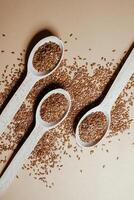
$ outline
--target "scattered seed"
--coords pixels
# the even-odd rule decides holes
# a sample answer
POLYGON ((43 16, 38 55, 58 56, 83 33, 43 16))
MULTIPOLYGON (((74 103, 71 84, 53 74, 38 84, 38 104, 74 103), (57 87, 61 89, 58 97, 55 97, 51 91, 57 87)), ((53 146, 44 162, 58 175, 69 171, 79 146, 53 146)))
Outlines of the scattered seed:
MULTIPOLYGON (((54 184, 49 184, 49 180, 48 176, 56 167, 59 171, 63 169, 60 167, 63 156, 67 156, 67 158, 72 159, 74 153, 76 156, 75 157, 78 161, 80 156, 83 151, 77 146, 74 146, 71 139, 74 134, 73 123, 76 117, 81 110, 86 106, 93 102, 100 97, 105 87, 111 78, 114 72, 118 65, 118 63, 114 63, 115 67, 109 63, 112 61, 110 60, 106 66, 102 66, 102 64, 98 63, 94 64, 93 72, 93 76, 88 74, 88 61, 86 65, 81 59, 82 64, 80 66, 75 59, 72 64, 66 59, 64 59, 58 69, 52 75, 48 77, 44 80, 41 80, 35 84, 28 96, 26 100, 16 114, 12 122, 8 127, 8 132, 0 136, 0 154, 1 156, 0 163, 8 162, 6 161, 4 153, 13 151, 21 140, 28 128, 31 124, 34 118, 34 102, 38 95, 45 87, 54 82, 58 82, 60 84, 69 91, 72 99, 72 106, 69 114, 66 120, 56 129, 47 132, 41 139, 36 146, 34 150, 29 157, 27 162, 22 168, 29 172, 29 176, 36 177, 36 180, 43 182, 47 188, 54 184), (72 151, 70 154, 70 149, 72 151)), ((123 131, 129 129, 131 123, 132 123, 131 119, 129 115, 129 110, 132 106, 133 96, 129 93, 134 86, 134 76, 133 76, 115 103, 112 109, 110 131, 108 137, 107 137, 109 145, 112 142, 111 137, 125 132, 123 131)), ((5 100, 23 71, 26 65, 18 65, 18 60, 16 57, 16 62, 14 61, 15 64, 10 64, 8 68, 8 72, 2 73, 2 79, 0 82, 4 87, 4 91, 0 93, 0 105, 2 105, 5 100)), ((19 63, 24 63, 24 61, 20 62, 23 56, 19 59, 19 63)), ((103 58, 103 61, 109 60, 107 58, 103 58)), ((93 148, 97 148, 96 144, 93 148)))
POLYGON ((94 150, 90 150, 90 155, 94 153, 94 150))

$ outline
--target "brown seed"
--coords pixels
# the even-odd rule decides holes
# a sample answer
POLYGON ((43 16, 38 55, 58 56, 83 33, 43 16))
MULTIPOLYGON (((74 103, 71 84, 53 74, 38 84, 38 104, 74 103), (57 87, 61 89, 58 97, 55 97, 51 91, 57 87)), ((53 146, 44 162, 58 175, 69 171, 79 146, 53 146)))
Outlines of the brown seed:
POLYGON ((64 115, 67 110, 68 105, 68 101, 67 100, 63 94, 60 94, 56 93, 58 94, 53 94, 45 100, 42 104, 40 112, 41 116, 43 120, 49 123, 54 122, 58 122, 64 115))
POLYGON ((108 124, 107 119, 103 112, 96 112, 92 113, 83 120, 79 128, 79 132, 81 140, 88 143, 93 143, 99 141, 104 135, 107 129, 108 124))
POLYGON ((48 42, 46 43, 38 48, 38 49, 35 53, 33 59, 33 65, 35 69, 39 72, 49 72, 55 68, 55 67, 58 63, 61 57, 62 52, 60 46, 57 44, 53 42, 48 42))
POLYGON ((94 150, 90 150, 90 155, 94 153, 94 150))
MULTIPOLYGON (((1 160, 4 160, 4 153, 14 151, 14 150, 28 129, 34 118, 34 110, 33 106, 36 98, 37 98, 39 93, 49 84, 53 82, 56 82, 63 85, 64 88, 68 90, 71 95, 72 99, 72 106, 69 115, 65 121, 55 129, 47 132, 41 139, 36 146, 34 150, 29 157, 28 162, 23 169, 29 171, 32 177, 36 176, 37 180, 43 182, 46 187, 50 186, 49 179, 49 174, 56 168, 62 170, 60 167, 63 156, 67 156, 68 159, 73 156, 73 152, 76 156, 74 158, 78 160, 78 156, 81 155, 82 151, 76 146, 71 142, 72 135, 74 135, 73 128, 73 123, 76 117, 81 110, 87 105, 91 103, 101 96, 102 92, 112 76, 114 71, 118 68, 118 63, 114 63, 115 67, 109 65, 102 66, 102 63, 96 63, 93 70, 93 76, 90 74, 88 74, 88 67, 82 59, 81 62, 81 66, 76 60, 71 63, 66 59, 64 59, 58 69, 52 75, 48 77, 44 80, 39 81, 33 88, 29 94, 25 102, 20 109, 9 126, 8 125, 9 131, 0 137, 0 152, 1 160), (65 154, 63 155, 64 150, 65 154)), ((129 114, 129 110, 132 106, 131 102, 133 98, 130 93, 134 86, 134 76, 133 76, 124 90, 113 106, 112 111, 110 131, 107 139, 110 146, 112 141, 110 138, 116 135, 124 134, 124 130, 128 130, 132 122, 129 114), (128 96, 125 96, 127 92, 128 96)), ((5 84, 4 87, 4 91, 0 93, 0 104, 2 105, 8 95, 19 78, 21 73, 26 66, 18 66, 17 57, 15 62, 14 60, 15 66, 11 62, 8 69, 10 75, 9 77, 8 72, 2 75, 2 79, 1 84, 5 84), (22 70, 20 72, 18 68, 22 70), (12 79, 9 81, 10 77, 12 79)), ((106 58, 102 60, 110 63, 111 61, 106 58)), ((71 57, 76 57, 77 53, 71 57)), ((98 148, 96 144, 94 148, 98 148)), ((89 153, 90 155, 90 148, 89 153)), ((95 150, 94 153, 95 156, 95 150)))

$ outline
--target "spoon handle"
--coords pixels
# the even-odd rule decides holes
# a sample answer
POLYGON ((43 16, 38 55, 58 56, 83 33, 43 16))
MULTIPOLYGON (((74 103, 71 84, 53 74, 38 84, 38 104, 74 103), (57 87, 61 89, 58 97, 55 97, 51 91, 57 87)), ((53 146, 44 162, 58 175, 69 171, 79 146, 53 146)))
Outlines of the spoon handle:
POLYGON ((13 118, 15 115, 17 111, 18 111, 22 104, 29 92, 34 85, 36 81, 35 77, 31 76, 28 74, 16 92, 4 109, 1 114, 0 117, 0 134, 2 134, 10 123, 13 118))
POLYGON ((19 170, 23 166, 24 162, 29 156, 30 154, 34 149, 38 142, 46 131, 46 128, 45 128, 41 126, 36 125, 34 129, 33 130, 30 135, 22 146, 16 154, 7 168, 4 172, 0 179, 0 193, 4 192, 8 187, 16 176, 19 170))
POLYGON ((134 72, 134 49, 133 49, 125 62, 117 76, 110 89, 105 97, 105 98, 102 103, 103 103, 105 109, 109 109, 107 110, 111 111, 111 109, 114 103, 124 88, 134 72))

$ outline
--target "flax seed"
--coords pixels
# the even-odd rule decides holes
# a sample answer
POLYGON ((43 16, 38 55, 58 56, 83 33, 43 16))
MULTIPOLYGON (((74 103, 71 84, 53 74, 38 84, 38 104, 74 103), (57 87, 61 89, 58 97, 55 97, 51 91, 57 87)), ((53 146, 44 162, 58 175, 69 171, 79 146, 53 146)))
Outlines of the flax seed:
POLYGON ((60 94, 56 93, 58 94, 53 94, 45 100, 42 104, 40 112, 41 116, 43 120, 49 123, 54 122, 58 122, 64 115, 67 110, 68 105, 68 101, 67 100, 63 94, 60 94))
POLYGON ((59 45, 53 42, 48 42, 46 43, 40 47, 38 49, 35 53, 33 59, 33 65, 35 69, 39 72, 48 72, 54 69, 55 67, 58 63, 61 57, 62 51, 61 53, 61 49, 59 45))
POLYGON ((80 136, 80 137, 83 142, 92 143, 93 141, 93 143, 100 140, 104 135, 107 129, 108 123, 105 115, 103 114, 105 113, 99 112, 94 112, 96 113, 92 113, 83 120, 79 128, 80 136))

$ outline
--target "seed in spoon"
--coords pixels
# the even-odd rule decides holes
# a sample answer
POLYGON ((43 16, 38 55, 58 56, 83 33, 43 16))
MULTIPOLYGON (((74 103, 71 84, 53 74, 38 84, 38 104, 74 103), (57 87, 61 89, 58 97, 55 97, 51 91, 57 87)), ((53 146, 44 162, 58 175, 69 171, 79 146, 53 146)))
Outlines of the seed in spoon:
POLYGON ((33 65, 35 69, 39 72, 48 72, 54 69, 55 67, 58 63, 61 57, 62 51, 59 45, 53 42, 48 42, 39 47, 37 51, 35 53, 33 59, 33 65))
POLYGON ((54 122, 58 122, 64 115, 67 110, 68 106, 68 102, 64 95, 63 94, 55 93, 57 94, 53 94, 50 96, 45 100, 44 101, 41 106, 40 114, 42 119, 47 122, 50 123, 54 122))
POLYGON ((79 130, 80 139, 84 142, 89 143, 95 143, 101 139, 104 135, 107 129, 108 124, 107 119, 104 113, 99 111, 100 112, 96 112, 92 113, 85 118, 80 125, 79 130))

